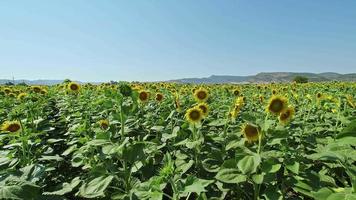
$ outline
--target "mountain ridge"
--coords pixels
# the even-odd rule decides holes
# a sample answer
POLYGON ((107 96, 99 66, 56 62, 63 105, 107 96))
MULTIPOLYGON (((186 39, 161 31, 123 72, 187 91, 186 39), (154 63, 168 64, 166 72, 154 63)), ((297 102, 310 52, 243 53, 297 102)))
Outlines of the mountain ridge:
POLYGON ((260 83, 281 82, 288 82, 292 81, 294 77, 299 76, 304 76, 308 78, 312 82, 335 81, 347 81, 356 82, 356 73, 343 74, 332 72, 315 73, 303 72, 262 72, 255 75, 242 76, 222 75, 212 75, 208 77, 198 78, 187 78, 171 80, 167 82, 186 83, 194 83, 198 84, 203 83, 212 83, 210 84, 219 83, 260 83))
MULTIPOLYGON (((308 78, 312 82, 335 81, 339 81, 356 82, 356 73, 351 73, 343 74, 332 72, 315 73, 303 72, 261 72, 255 75, 240 76, 230 75, 212 75, 208 77, 196 78, 186 78, 163 81, 162 82, 188 83, 203 84, 203 83, 212 84, 221 83, 219 84, 228 83, 259 83, 282 82, 288 82, 292 81, 295 76, 304 76, 308 78)), ((35 80, 17 79, 19 80, 14 80, 15 84, 24 83, 28 85, 53 85, 58 84, 63 82, 65 80, 51 80, 43 79, 35 80)), ((13 80, 7 79, 0 79, 0 85, 2 85, 9 82, 13 82, 13 80)), ((87 83, 98 84, 102 82, 95 82, 75 81, 81 83, 87 83)), ((160 82, 159 80, 155 82, 160 82)))

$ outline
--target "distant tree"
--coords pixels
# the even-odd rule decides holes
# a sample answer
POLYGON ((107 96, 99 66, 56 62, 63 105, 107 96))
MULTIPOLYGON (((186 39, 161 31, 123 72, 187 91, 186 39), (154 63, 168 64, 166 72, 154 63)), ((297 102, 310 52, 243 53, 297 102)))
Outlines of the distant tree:
POLYGON ((110 80, 112 81, 108 82, 112 85, 115 85, 120 84, 116 81, 110 80))
POLYGON ((11 82, 10 82, 6 82, 5 85, 7 86, 11 86, 15 84, 11 82))
POLYGON ((72 81, 70 79, 66 79, 62 82, 65 83, 70 83, 72 81))
POLYGON ((294 77, 293 81, 297 83, 307 83, 308 82, 308 78, 304 76, 298 76, 294 77))
POLYGON ((29 86, 24 82, 22 82, 20 83, 16 84, 19 86, 29 86))

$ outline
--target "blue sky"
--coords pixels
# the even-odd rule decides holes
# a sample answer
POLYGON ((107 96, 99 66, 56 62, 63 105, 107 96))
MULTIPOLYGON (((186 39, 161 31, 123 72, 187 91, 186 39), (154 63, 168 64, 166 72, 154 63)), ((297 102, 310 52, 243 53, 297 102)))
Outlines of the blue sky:
POLYGON ((134 80, 144 81, 163 80, 187 77, 203 77, 213 75, 249 75, 261 72, 282 71, 305 72, 321 72, 332 71, 342 73, 356 72, 356 0, 333 1, 325 0, 275 0, 271 1, 249 0, 226 0, 222 1, 210 0, 100 0, 35 0, 28 1, 12 0, 2 0, 0 4, 0 78, 33 79, 62 79, 66 78, 85 81, 134 80))

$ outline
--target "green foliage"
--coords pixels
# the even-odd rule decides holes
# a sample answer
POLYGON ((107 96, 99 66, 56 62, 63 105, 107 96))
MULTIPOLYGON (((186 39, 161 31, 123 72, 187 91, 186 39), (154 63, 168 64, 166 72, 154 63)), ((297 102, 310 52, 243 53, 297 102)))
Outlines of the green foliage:
POLYGON ((295 76, 293 79, 294 82, 299 83, 307 83, 308 82, 308 78, 303 76, 295 76))
POLYGON ((169 199, 264 199, 268 200, 291 199, 356 199, 356 111, 354 107, 356 83, 348 83, 264 84, 226 85, 191 85, 167 83, 138 83, 112 82, 112 84, 93 85, 89 84, 81 85, 78 92, 69 92, 66 83, 48 87, 44 86, 40 88, 45 93, 35 93, 31 87, 23 85, 0 87, 0 123, 15 121, 21 122, 21 129, 14 132, 0 130, 0 199, 28 199, 32 200, 51 199, 148 199, 152 200, 169 199), (199 104, 193 97, 193 90, 199 87, 205 87, 209 93, 209 99, 205 102, 209 108, 208 114, 198 123, 191 123, 186 120, 185 111, 199 104), (295 108, 295 114, 287 124, 279 120, 280 115, 272 115, 266 109, 273 90, 279 95, 288 99, 288 105, 295 108), (248 141, 248 133, 241 130, 245 123, 250 123, 258 127, 258 141, 248 141), (150 98, 142 103, 137 95, 140 90, 147 91, 150 98), (155 99, 157 92, 163 95, 162 102, 155 99), (232 93, 237 88, 241 94, 238 98, 232 93), (16 96, 21 93, 27 93, 23 100, 16 96), (108 122, 107 126, 102 126, 101 122, 108 122), (317 92, 323 95, 317 97, 317 92))

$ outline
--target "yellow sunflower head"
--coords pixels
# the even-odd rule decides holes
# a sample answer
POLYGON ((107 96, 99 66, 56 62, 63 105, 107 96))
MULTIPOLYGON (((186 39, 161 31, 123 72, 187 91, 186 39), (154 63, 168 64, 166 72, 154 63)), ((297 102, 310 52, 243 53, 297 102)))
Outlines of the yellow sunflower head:
POLYGON ((68 88, 70 91, 77 92, 80 90, 80 85, 79 84, 74 82, 70 82, 68 85, 68 88))
POLYGON ((208 95, 208 90, 207 90, 204 88, 198 88, 200 89, 196 89, 194 92, 194 96, 196 100, 202 102, 202 101, 206 101, 208 99, 209 93, 208 95))
POLYGON ((207 104, 204 102, 200 103, 196 106, 202 111, 203 117, 206 117, 207 116, 209 111, 209 107, 208 104, 207 104))
POLYGON ((197 107, 193 107, 193 108, 188 109, 185 115, 186 118, 188 122, 192 124, 196 124, 200 122, 203 117, 203 113, 201 109, 197 107))
POLYGON ((5 88, 2 90, 6 93, 4 94, 8 94, 12 92, 13 91, 9 88, 5 88))
POLYGON ((139 93, 139 97, 138 95, 140 101, 143 102, 144 102, 148 101, 149 97, 149 93, 146 91, 145 90, 141 90, 139 93))
POLYGON ((244 136, 249 143, 254 142, 259 140, 260 131, 259 127, 253 124, 250 123, 246 123, 242 126, 241 130, 244 136))
POLYGON ((323 94, 319 92, 316 94, 317 99, 322 99, 323 98, 323 94))
POLYGON ((103 120, 99 120, 99 124, 102 129, 104 130, 108 129, 109 125, 109 121, 106 119, 101 119, 103 120))
POLYGON ((21 124, 17 121, 7 121, 3 123, 1 127, 1 130, 4 131, 10 132, 13 133, 18 132, 21 128, 21 124))
POLYGON ((41 91, 41 87, 39 86, 33 86, 31 87, 33 92, 38 93, 42 92, 41 91))
POLYGON ((278 114, 280 113, 287 108, 288 101, 287 100, 285 97, 275 96, 273 96, 270 100, 268 106, 267 105, 267 110, 273 114, 278 114))
POLYGON ((162 93, 157 93, 156 95, 156 99, 155 97, 156 101, 161 102, 162 101, 164 97, 162 93))
POLYGON ((18 100, 22 100, 26 98, 27 94, 28 93, 20 93, 17 97, 18 100))
POLYGON ((346 98, 346 99, 348 103, 352 108, 356 108, 356 103, 354 101, 352 96, 351 95, 347 95, 346 98))
POLYGON ((46 89, 41 89, 40 93, 44 95, 46 95, 48 93, 46 89))
POLYGON ((10 97, 15 97, 16 96, 15 93, 12 92, 7 95, 10 97))
POLYGON ((295 111, 293 107, 289 106, 289 107, 280 113, 279 117, 279 121, 284 124, 288 123, 293 117, 295 113, 295 111))

